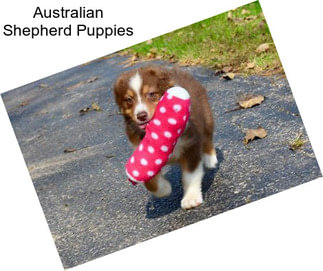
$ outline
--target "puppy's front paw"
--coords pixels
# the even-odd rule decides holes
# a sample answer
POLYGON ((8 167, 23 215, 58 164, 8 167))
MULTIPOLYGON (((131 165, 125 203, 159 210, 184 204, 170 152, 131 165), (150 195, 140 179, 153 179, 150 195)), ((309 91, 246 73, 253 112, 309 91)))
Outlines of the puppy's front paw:
POLYGON ((152 192, 152 193, 154 196, 159 198, 169 196, 171 194, 172 190, 171 183, 170 185, 169 181, 162 177, 161 176, 158 180, 158 187, 157 191, 152 192))
POLYGON ((187 192, 181 202, 181 207, 184 209, 190 209, 198 206, 202 204, 203 203, 203 199, 202 194, 200 191, 194 190, 193 191, 187 192))
POLYGON ((218 162, 217 157, 215 153, 211 154, 205 154, 207 153, 203 154, 203 161, 206 168, 215 168, 218 162))

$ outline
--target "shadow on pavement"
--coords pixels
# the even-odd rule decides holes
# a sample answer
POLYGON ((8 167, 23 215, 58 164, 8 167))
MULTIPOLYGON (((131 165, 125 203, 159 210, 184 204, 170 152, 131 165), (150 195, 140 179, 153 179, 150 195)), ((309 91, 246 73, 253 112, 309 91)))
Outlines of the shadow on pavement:
MULTIPOLYGON (((181 200, 183 196, 183 192, 181 182, 180 183, 181 177, 181 169, 177 166, 172 166, 170 170, 166 173, 165 177, 169 180, 172 186, 172 192, 170 196, 165 198, 157 198, 152 196, 146 206, 146 218, 151 219, 160 217, 168 214, 180 208, 181 208, 181 200)), ((214 180, 215 174, 218 170, 220 165, 224 159, 223 154, 219 149, 216 149, 217 153, 218 163, 216 168, 208 170, 209 169, 205 169, 205 174, 203 178, 202 186, 202 190, 203 196, 208 191, 214 180)))

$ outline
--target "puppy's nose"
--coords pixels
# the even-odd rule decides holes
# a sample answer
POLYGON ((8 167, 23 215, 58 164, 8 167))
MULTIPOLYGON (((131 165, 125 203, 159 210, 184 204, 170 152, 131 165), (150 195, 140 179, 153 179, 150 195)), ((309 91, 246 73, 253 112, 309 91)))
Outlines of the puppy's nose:
POLYGON ((147 120, 147 116, 148 116, 147 112, 143 111, 141 113, 140 111, 137 115, 137 119, 140 121, 146 121, 147 120))

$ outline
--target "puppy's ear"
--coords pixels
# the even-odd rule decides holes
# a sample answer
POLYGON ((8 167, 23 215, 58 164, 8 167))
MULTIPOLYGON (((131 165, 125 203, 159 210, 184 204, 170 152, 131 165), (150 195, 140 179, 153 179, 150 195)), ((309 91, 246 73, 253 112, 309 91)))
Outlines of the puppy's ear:
POLYGON ((164 68, 156 66, 152 66, 154 67, 149 67, 147 71, 150 76, 156 77, 157 81, 157 85, 159 89, 163 92, 167 90, 169 88, 173 86, 174 86, 174 82, 170 79, 170 75, 168 70, 164 68))
POLYGON ((122 102, 124 94, 125 90, 126 92, 127 85, 127 81, 124 75, 120 75, 115 82, 114 86, 113 87, 114 94, 115 100, 118 106, 121 107, 122 102))
POLYGON ((121 76, 123 75, 119 76, 115 82, 114 86, 113 88, 115 93, 119 91, 118 90, 122 89, 123 88, 125 84, 125 80, 123 76, 121 76))

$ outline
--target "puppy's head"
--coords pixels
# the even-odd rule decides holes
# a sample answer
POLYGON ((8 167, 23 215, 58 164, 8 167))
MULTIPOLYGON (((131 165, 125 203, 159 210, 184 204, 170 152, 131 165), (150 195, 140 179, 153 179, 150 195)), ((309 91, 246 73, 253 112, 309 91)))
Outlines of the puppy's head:
POLYGON ((169 88, 173 86, 173 84, 170 79, 168 71, 160 67, 145 67, 137 69, 121 74, 114 85, 115 100, 121 112, 127 120, 131 120, 135 123, 142 129, 144 129, 153 116, 157 105, 164 92, 169 88))

